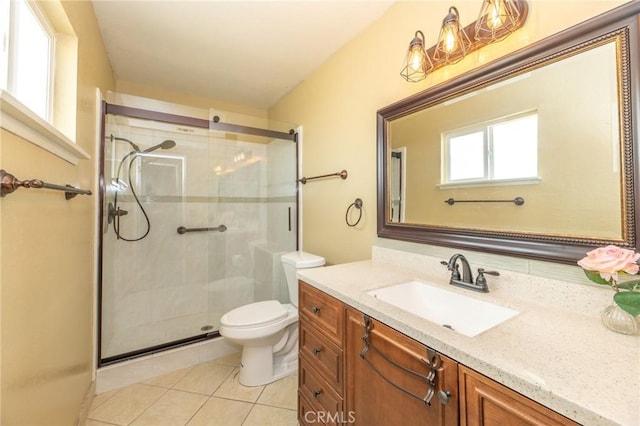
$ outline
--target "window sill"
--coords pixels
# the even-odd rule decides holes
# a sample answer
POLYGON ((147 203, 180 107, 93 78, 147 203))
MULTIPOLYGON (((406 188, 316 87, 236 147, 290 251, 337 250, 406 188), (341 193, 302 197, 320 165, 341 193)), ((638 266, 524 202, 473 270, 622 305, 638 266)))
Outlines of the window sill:
POLYGON ((13 96, 4 90, 0 90, 0 127, 30 142, 75 165, 81 160, 90 158, 89 154, 84 150, 78 146, 70 139, 45 120, 38 116, 27 108, 13 96))
POLYGON ((440 189, 458 188, 477 187, 499 186, 518 185, 529 185, 538 184, 542 181, 540 177, 533 177, 531 178, 503 179, 497 180, 468 181, 463 182, 447 183, 443 183, 436 186, 440 189))

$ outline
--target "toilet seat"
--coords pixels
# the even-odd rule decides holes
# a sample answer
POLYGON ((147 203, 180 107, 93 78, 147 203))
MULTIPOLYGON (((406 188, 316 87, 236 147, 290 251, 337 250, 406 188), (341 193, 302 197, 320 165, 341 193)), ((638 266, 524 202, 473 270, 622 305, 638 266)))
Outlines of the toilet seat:
POLYGON ((267 326, 278 322, 285 318, 288 313, 284 306, 279 302, 275 300, 267 300, 253 303, 239 307, 230 311, 220 319, 223 326, 237 328, 252 328, 258 326, 267 326))

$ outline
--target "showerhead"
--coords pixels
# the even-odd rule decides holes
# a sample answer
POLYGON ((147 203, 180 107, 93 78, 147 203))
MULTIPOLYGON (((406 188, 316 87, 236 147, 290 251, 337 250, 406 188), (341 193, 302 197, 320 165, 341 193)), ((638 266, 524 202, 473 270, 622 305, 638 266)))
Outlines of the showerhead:
POLYGON ((144 153, 148 153, 154 151, 158 149, 170 149, 176 146, 176 145, 175 141, 171 140, 165 140, 161 143, 153 146, 142 151, 144 153))
POLYGON ((112 135, 110 135, 110 138, 113 143, 114 140, 123 141, 127 143, 132 147, 135 152, 141 152, 141 151, 138 145, 127 139, 119 137, 116 137, 112 135))

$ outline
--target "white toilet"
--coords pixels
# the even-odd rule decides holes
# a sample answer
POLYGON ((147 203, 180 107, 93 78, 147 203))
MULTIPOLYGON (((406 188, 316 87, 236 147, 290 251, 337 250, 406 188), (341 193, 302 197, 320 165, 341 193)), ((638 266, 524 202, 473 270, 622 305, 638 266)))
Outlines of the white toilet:
POLYGON ((300 251, 285 254, 281 256, 291 303, 282 304, 276 300, 270 300, 253 303, 236 308, 222 316, 221 321, 220 334, 231 341, 243 346, 239 381, 244 386, 257 386, 269 383, 291 374, 298 370, 298 286, 296 270, 321 266, 325 265, 325 258, 300 251))

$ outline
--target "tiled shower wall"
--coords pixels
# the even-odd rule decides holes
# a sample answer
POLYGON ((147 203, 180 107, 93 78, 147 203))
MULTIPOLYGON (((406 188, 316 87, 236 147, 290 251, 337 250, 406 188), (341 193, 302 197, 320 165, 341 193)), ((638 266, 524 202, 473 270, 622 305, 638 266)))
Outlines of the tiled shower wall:
POLYGON ((128 187, 128 161, 122 166, 119 184, 113 182, 121 159, 132 149, 126 142, 110 140, 110 135, 127 138, 144 150, 167 139, 175 140, 177 146, 168 150, 157 150, 136 159, 132 166, 131 181, 151 223, 149 235, 136 243, 117 240, 113 228, 104 221, 103 251, 101 354, 105 358, 201 334, 206 325, 218 331, 221 316, 230 309, 251 302, 268 299, 289 300, 279 256, 285 252, 295 250, 296 233, 295 224, 295 143, 277 139, 265 144, 243 141, 241 135, 222 134, 200 129, 177 132, 162 126, 142 127, 123 117, 107 116, 105 151, 105 203, 113 202, 115 191, 119 186, 118 205, 129 212, 120 218, 120 235, 132 240, 143 235, 147 228, 146 222, 128 187), (179 225, 189 228, 214 227, 223 224, 227 227, 226 232, 194 232, 181 235, 176 232, 179 225))

